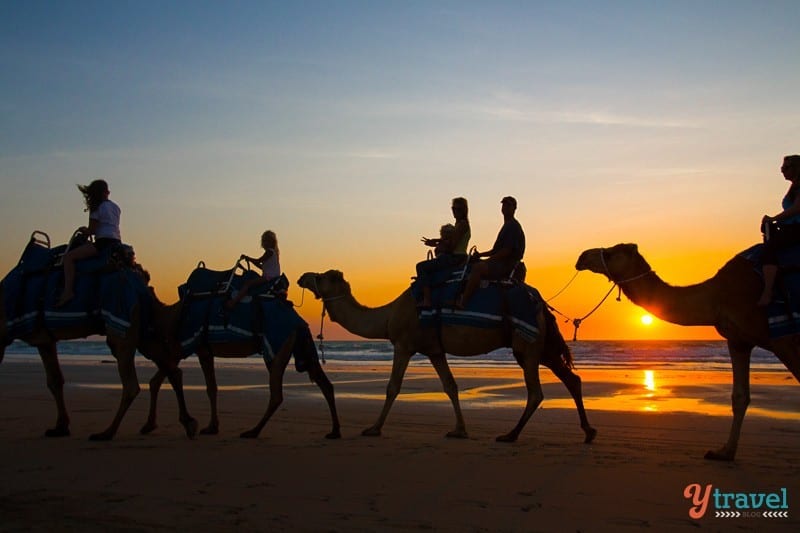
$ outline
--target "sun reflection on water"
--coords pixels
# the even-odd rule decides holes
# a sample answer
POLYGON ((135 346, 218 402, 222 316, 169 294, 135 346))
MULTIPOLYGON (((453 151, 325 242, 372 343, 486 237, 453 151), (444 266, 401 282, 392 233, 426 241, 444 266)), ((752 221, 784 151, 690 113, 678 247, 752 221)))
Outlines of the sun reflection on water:
POLYGON ((644 385, 646 390, 652 391, 656 391, 655 378, 655 372, 652 370, 644 370, 644 385))

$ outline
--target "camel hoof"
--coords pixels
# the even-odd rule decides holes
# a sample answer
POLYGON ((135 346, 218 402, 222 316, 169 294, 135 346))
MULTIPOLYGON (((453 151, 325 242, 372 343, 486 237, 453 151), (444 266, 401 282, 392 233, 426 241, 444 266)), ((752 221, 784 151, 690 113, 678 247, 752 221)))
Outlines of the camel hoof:
POLYGON ((717 451, 709 450, 711 451, 707 451, 704 457, 706 460, 723 461, 733 461, 735 454, 723 450, 717 451))
POLYGON ((455 430, 451 431, 446 434, 446 438, 461 439, 467 439, 468 437, 466 430, 455 430))
POLYGON ((89 440, 92 441, 110 441, 113 437, 113 433, 106 431, 90 435, 89 440))
POLYGON ((259 433, 260 432, 254 429, 251 429, 240 434, 240 438, 250 439, 254 439, 258 437, 259 433))
POLYGON ((381 435, 381 430, 378 428, 372 427, 366 429, 362 431, 361 435, 364 436, 370 436, 372 437, 381 435))
POLYGON ((147 422, 145 425, 143 425, 139 432, 142 435, 146 435, 152 433, 158 427, 156 423, 147 422))
POLYGON ((214 426, 210 425, 209 426, 201 430, 200 429, 200 434, 203 435, 218 435, 219 431, 219 430, 218 426, 214 426))
POLYGON ((341 438, 341 434, 339 430, 337 429, 336 429, 327 434, 325 437, 327 439, 333 440, 341 438))
POLYGON ((45 430, 45 437, 63 437, 70 436, 70 430, 66 427, 58 427, 54 428, 45 430))
POLYGON ((588 444, 593 442, 593 441, 597 435, 597 430, 591 427, 589 427, 584 429, 585 433, 585 438, 584 443, 588 444))
POLYGON ((514 442, 517 440, 517 436, 512 433, 507 434, 496 437, 496 442, 504 442, 509 443, 514 442))
POLYGON ((198 424, 195 419, 190 417, 189 419, 181 422, 185 429, 188 438, 192 439, 196 436, 198 429, 198 424))

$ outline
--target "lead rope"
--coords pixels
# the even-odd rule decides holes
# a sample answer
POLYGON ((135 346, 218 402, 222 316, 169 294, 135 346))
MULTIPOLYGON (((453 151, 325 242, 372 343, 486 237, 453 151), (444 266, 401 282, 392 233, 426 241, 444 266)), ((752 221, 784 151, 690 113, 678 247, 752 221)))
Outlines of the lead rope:
POLYGON ((324 348, 324 334, 323 336, 324 321, 326 314, 326 307, 323 301, 321 316, 320 325, 320 331, 316 338, 319 340, 319 349, 321 357, 322 364, 326 363, 324 348))
POLYGON ((566 290, 572 283, 576 278, 580 272, 580 271, 576 270, 575 274, 572 277, 566 284, 566 285, 555 294, 546 300, 544 301, 549 302, 555 299, 556 298, 566 290))
POLYGON ((615 283, 601 300, 594 308, 581 318, 576 318, 571 320, 574 327, 573 341, 577 341, 577 333, 580 326, 585 319, 586 319, 596 311, 597 311, 616 287, 620 290, 616 299, 617 301, 621 301, 621 288, 615 283))
POLYGON ((549 300, 545 301, 545 305, 553 312, 565 318, 566 322, 572 323, 574 328, 573 341, 577 341, 577 332, 582 322, 600 308, 616 286, 619 290, 616 300, 621 302, 621 288, 615 283, 595 307, 581 318, 571 318, 560 311, 548 303, 549 300))

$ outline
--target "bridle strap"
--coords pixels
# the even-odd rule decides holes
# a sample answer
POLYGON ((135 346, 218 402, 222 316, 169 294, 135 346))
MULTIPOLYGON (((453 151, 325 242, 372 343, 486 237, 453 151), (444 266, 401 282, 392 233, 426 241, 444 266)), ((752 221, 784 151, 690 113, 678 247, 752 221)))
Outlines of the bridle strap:
POLYGON ((608 278, 616 284, 621 286, 622 285, 642 278, 654 272, 652 268, 642 273, 626 279, 617 281, 612 276, 605 260, 604 254, 604 250, 602 247, 600 250, 600 257, 603 267, 608 278))

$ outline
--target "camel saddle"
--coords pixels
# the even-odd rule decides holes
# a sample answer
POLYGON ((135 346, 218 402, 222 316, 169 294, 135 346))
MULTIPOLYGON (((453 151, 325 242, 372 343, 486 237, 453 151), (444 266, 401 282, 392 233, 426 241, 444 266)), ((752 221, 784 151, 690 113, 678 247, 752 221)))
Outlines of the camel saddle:
MULTIPOLYGON (((465 309, 456 309, 454 305, 462 291, 468 275, 461 267, 455 269, 448 269, 437 272, 432 276, 431 297, 432 306, 428 308, 420 308, 419 317, 421 327, 439 327, 447 325, 468 326, 482 328, 493 328, 502 327, 508 329, 509 337, 512 331, 520 334, 530 342, 538 338, 537 316, 544 301, 536 289, 513 279, 484 281, 471 297, 465 309)), ((411 291, 417 302, 422 300, 422 286, 416 278, 411 285, 411 291)))
MULTIPOLYGON (((778 251, 778 265, 779 269, 772 301, 766 308, 770 338, 776 338, 794 334, 800 334, 800 246, 794 246, 778 251)), ((757 244, 738 254, 750 261, 757 272, 762 276, 762 264, 763 244, 757 244)))
MULTIPOLYGON (((59 261, 67 249, 67 244, 52 248, 32 238, 24 250, 17 264, 3 280, 3 304, 6 314, 9 341, 31 333, 38 327, 49 329, 84 326, 87 322, 98 334, 106 333, 110 329, 123 336, 130 326, 131 310, 137 302, 151 298, 143 273, 134 267, 133 250, 130 246, 108 247, 96 256, 76 262, 75 297, 63 307, 55 307, 63 287, 63 269, 59 261)), ((143 306, 142 313, 148 313, 151 306, 143 306)))
POLYGON ((183 357, 188 356, 196 352, 200 346, 208 348, 212 353, 214 344, 256 341, 265 360, 269 362, 293 332, 298 332, 298 340, 293 351, 297 371, 302 372, 307 370, 311 362, 319 358, 307 324, 295 310, 293 304, 285 298, 289 282, 283 274, 271 284, 252 287, 246 296, 232 310, 226 307, 225 302, 240 289, 245 282, 258 274, 249 270, 240 275, 235 269, 218 271, 199 266, 190 275, 186 283, 179 287, 179 296, 183 304, 179 328, 179 337, 183 357))

